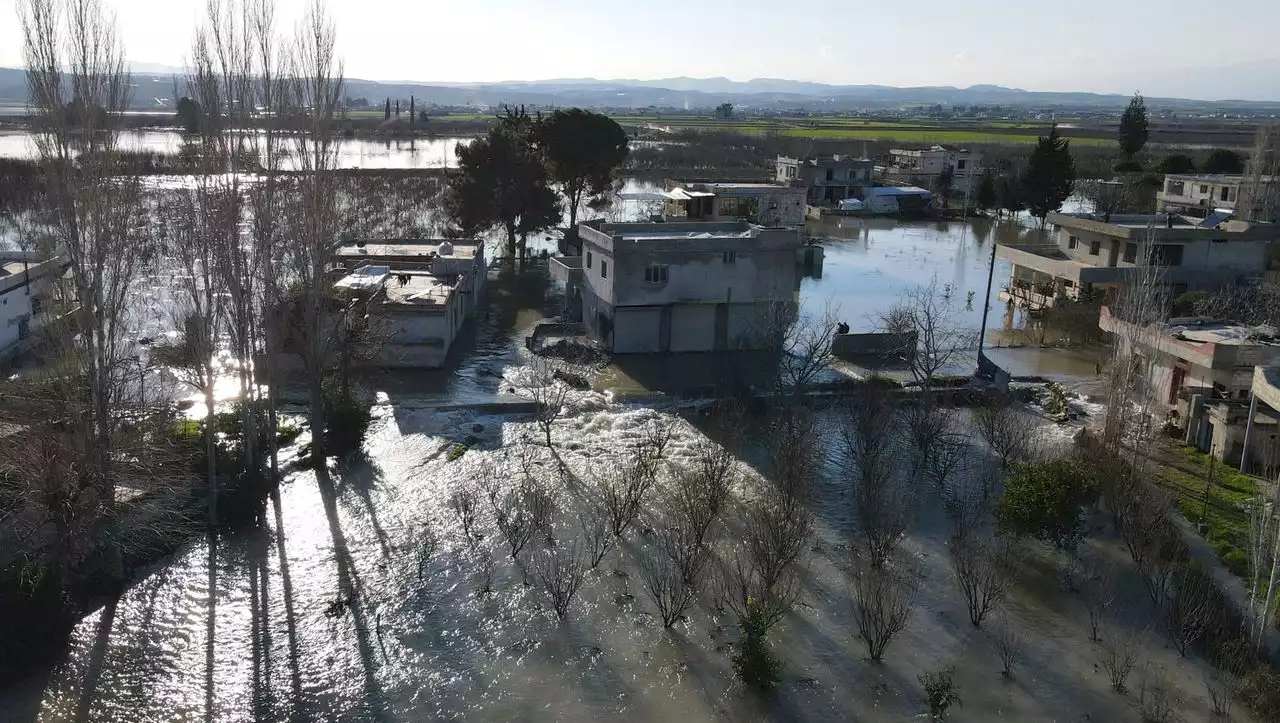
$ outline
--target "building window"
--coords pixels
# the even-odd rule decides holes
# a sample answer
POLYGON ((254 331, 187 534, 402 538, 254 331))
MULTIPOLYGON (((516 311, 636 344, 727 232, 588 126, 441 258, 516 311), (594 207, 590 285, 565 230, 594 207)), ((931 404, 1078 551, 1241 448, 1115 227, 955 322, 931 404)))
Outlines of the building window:
POLYGON ((1221 187, 1220 196, 1220 201, 1228 201, 1229 187, 1221 187))
POLYGON ((30 332, 29 322, 29 318, 23 318, 18 321, 18 338, 21 340, 26 339, 30 332))
POLYGON ((1078 238, 1073 235, 1069 235, 1068 242, 1068 249, 1076 249, 1078 246, 1078 238))
POLYGON ((724 264, 732 264, 736 262, 736 251, 731 250, 723 252, 722 256, 724 264))
POLYGON ((1152 263, 1162 266, 1180 266, 1182 261, 1183 251, 1183 246, 1174 244, 1161 244, 1154 247, 1152 263))
POLYGON ((1132 242, 1127 242, 1126 244, 1123 258, 1124 262, 1131 263, 1136 263, 1137 244, 1132 242))
POLYGON ((664 284, 668 282, 669 278, 669 266, 665 265, 660 265, 654 264, 645 268, 645 282, 655 284, 664 284))
POLYGON ((959 159, 957 162, 956 169, 959 170, 966 170, 967 159, 959 159))
POLYGON ((826 169, 825 180, 829 181, 833 179, 833 169, 826 169))
POLYGON ((1100 252, 1100 241, 1095 240, 1090 242, 1089 254, 1097 256, 1100 252))
POLYGON ((31 311, 32 315, 39 315, 42 311, 43 304, 41 296, 37 295, 31 295, 30 301, 31 311))
POLYGON ((607 279, 608 275, 608 267, 607 260, 602 259, 601 264, 601 279, 607 279))
POLYGON ((1199 188, 1199 193, 1203 195, 1208 194, 1209 190, 1208 185, 1201 184, 1199 188))
POLYGON ((586 269, 593 269, 593 255, 591 251, 586 251, 586 269))
POLYGON ((1170 195, 1181 196, 1185 195, 1184 188, 1184 183, 1181 181, 1168 181, 1167 188, 1167 193, 1170 195))

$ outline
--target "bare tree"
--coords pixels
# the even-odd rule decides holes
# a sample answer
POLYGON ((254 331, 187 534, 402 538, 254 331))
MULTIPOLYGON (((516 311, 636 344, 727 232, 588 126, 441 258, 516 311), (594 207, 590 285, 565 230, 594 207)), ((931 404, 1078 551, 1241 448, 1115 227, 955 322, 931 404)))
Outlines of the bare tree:
POLYGON ((892 638, 906 628, 914 610, 920 583, 919 568, 913 565, 907 565, 897 569, 889 565, 855 564, 852 581, 853 609, 859 635, 867 645, 871 660, 880 661, 892 638))
POLYGON ((1096 562, 1086 565, 1086 576, 1081 586, 1081 598, 1088 614, 1092 642, 1098 642, 1101 627, 1115 598, 1115 593, 1112 586, 1110 569, 1096 562))
POLYGON ((97 514, 112 576, 124 575, 114 527, 117 523, 115 462, 120 459, 113 443, 122 420, 118 405, 128 390, 128 359, 133 353, 128 327, 130 290, 141 260, 150 250, 146 224, 137 223, 144 212, 140 179, 122 157, 119 132, 129 104, 131 82, 113 20, 98 0, 23 0, 19 7, 30 107, 38 132, 33 136, 49 208, 47 227, 52 254, 67 259, 66 283, 55 285, 55 305, 74 311, 49 325, 53 366, 61 367, 61 382, 51 386, 51 393, 63 403, 56 413, 75 429, 73 497, 90 490, 97 498, 97 514))
POLYGON ((615 538, 612 534, 607 511, 592 502, 587 502, 588 508, 579 513, 578 520, 584 546, 584 551, 592 569, 596 569, 611 548, 615 538))
POLYGON ((574 598, 584 583, 587 565, 576 539, 547 549, 533 559, 534 576, 550 600, 557 617, 562 620, 567 616, 574 598))
POLYGON ((829 367, 834 359, 832 344, 839 321, 839 308, 827 300, 819 314, 807 314, 803 312, 789 312, 786 318, 795 320, 791 323, 783 323, 782 319, 777 320, 781 326, 781 354, 778 372, 778 387, 794 395, 806 393, 829 367))
POLYGON ((1166 598, 1174 567, 1171 563, 1171 546, 1175 533, 1170 526, 1169 511, 1171 500, 1167 493, 1145 482, 1135 481, 1122 488, 1114 486, 1108 496, 1108 503, 1112 506, 1115 524, 1138 570, 1141 574, 1153 603, 1160 606, 1166 598))
POLYGON ((530 360, 528 371, 524 373, 518 386, 535 404, 534 419, 543 434, 545 446, 553 450, 553 431, 555 423, 566 412, 566 405, 572 390, 565 378, 565 374, 573 374, 563 361, 534 355, 530 360))
POLYGON ((1007 616, 1002 616, 991 633, 991 642, 1003 666, 1002 675, 1007 678, 1012 678, 1014 668, 1023 655, 1025 644, 1024 638, 1010 622, 1007 616))
POLYGON ((337 296, 329 270, 343 232, 338 211, 338 181, 333 172, 337 165, 337 112, 341 103, 343 82, 342 62, 336 57, 334 26, 318 0, 313 0, 298 27, 296 38, 289 54, 290 63, 285 90, 295 111, 296 131, 291 135, 294 159, 300 170, 292 179, 289 202, 277 204, 283 219, 281 252, 289 285, 289 331, 309 388, 313 460, 323 466, 327 454, 323 383, 328 370, 336 363, 338 352, 349 347, 344 338, 346 316, 360 313, 361 305, 337 296))
POLYGON ((1271 623, 1276 605, 1275 600, 1276 591, 1280 589, 1280 485, 1272 485, 1270 495, 1266 498, 1255 499, 1250 509, 1250 521, 1248 543, 1249 565, 1249 578, 1259 582, 1249 587, 1249 635, 1256 646, 1260 646, 1271 623))
POLYGON ((878 326, 883 332, 897 334, 904 340, 898 354, 911 372, 917 383, 927 390, 932 388, 935 377, 975 344, 975 335, 964 327, 958 316, 958 309, 951 302, 949 287, 940 289, 936 274, 927 286, 921 286, 903 292, 895 306, 880 314, 878 326))
POLYGON ((417 576, 420 583, 423 578, 424 570, 438 549, 439 539, 428 519, 417 535, 414 544, 416 558, 417 576))
POLYGON ((913 480, 904 480, 898 475, 900 456, 904 450, 898 435, 900 421, 895 409, 890 406, 884 393, 872 386, 867 386, 847 404, 842 434, 846 475, 852 484, 855 510, 862 536, 866 544, 869 562, 874 566, 882 565, 889 557, 910 523, 914 509, 913 480))
POLYGON ((1140 677, 1137 702, 1137 707, 1144 723, 1171 723, 1175 718, 1175 712, 1181 705, 1180 697, 1162 667, 1149 665, 1144 667, 1140 677))
POLYGON ((1203 678, 1206 690, 1215 716, 1229 719, 1233 702, 1233 693, 1237 684, 1237 677, 1234 670, 1229 666, 1220 665, 1215 663, 1204 667, 1203 678))
POLYGON ((495 520, 499 530, 508 543, 513 560, 518 560, 520 552, 539 534, 549 529, 550 517, 553 507, 548 494, 531 480, 526 479, 519 485, 498 498, 494 505, 495 520))
POLYGON ((1112 688, 1118 691, 1124 691, 1127 678, 1139 660, 1145 641, 1146 631, 1141 631, 1131 628, 1110 634, 1103 638, 1099 645, 1100 663, 1107 675, 1112 688))
POLYGON ((997 395, 989 398, 988 403, 978 406, 974 413, 974 420, 980 435, 987 443, 1005 468, 1030 461, 1033 456, 1037 425, 1033 415, 1009 395, 997 395))
POLYGON ((1274 122, 1259 124, 1237 197, 1236 208, 1242 220, 1265 222, 1272 222, 1280 210, 1280 185, 1273 180, 1280 175, 1280 135, 1274 122))
POLYGON ((951 543, 951 560, 954 573, 966 602, 970 620, 974 627, 980 627, 983 619, 1002 604, 1012 583, 1012 574, 1007 543, 997 538, 980 539, 970 535, 951 543))
POLYGON ((644 501, 656 480, 656 462, 642 449, 626 462, 611 458, 607 463, 597 466, 593 473, 596 480, 596 492, 601 504, 607 512, 611 529, 615 537, 620 537, 634 522, 643 507, 644 501))
POLYGON ((448 504, 462 527, 465 539, 468 545, 472 545, 475 539, 474 532, 474 526, 476 521, 479 501, 475 490, 469 486, 463 485, 450 494, 448 504))
POLYGON ((698 589, 694 581, 689 579, 679 562, 669 552, 665 544, 661 543, 655 546, 646 546, 640 552, 639 559, 640 575, 646 591, 658 610, 664 626, 668 628, 675 624, 696 599, 698 589))
POLYGON ((1102 217, 1104 221, 1109 222, 1112 215, 1123 212, 1133 204, 1136 199, 1132 187, 1123 180, 1109 180, 1093 179, 1093 180, 1077 180, 1074 189, 1076 194, 1085 199, 1092 205, 1094 214, 1102 217))
POLYGON ((1193 568, 1184 561, 1180 561, 1172 577, 1172 592, 1162 602, 1160 610, 1166 633, 1181 656, 1186 657, 1188 648, 1202 637, 1215 615, 1215 608, 1221 601, 1217 595, 1214 583, 1202 572, 1193 568))

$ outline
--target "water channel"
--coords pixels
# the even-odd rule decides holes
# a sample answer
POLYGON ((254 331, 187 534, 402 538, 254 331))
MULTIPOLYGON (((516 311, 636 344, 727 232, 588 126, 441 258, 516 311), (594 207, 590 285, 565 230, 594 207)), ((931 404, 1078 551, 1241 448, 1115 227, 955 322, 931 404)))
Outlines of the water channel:
MULTIPOLYGON (((574 615, 562 624, 549 615, 538 590, 524 585, 488 522, 481 546, 467 546, 446 503, 450 492, 479 473, 486 460, 502 463, 501 448, 535 432, 528 420, 437 407, 485 400, 522 372, 519 340, 532 324, 557 310, 559 293, 541 265, 519 275, 495 271, 487 311, 463 341, 449 370, 385 374, 369 379, 379 398, 365 455, 321 475, 287 465, 288 477, 264 507, 260 523, 221 534, 217 544, 192 542, 78 624, 62 663, 0 694, 0 720, 92 721, 247 720, 650 720, 775 719, 846 720, 867 711, 843 689, 843 662, 863 655, 839 606, 838 553, 848 515, 840 494, 824 484, 811 594, 821 601, 779 635, 789 659, 812 661, 774 702, 759 702, 735 687, 729 665, 732 620, 705 601, 671 632, 654 623, 629 556, 645 537, 637 534, 591 575, 574 615), (439 548, 424 564, 419 561, 423 529, 429 526, 440 538, 439 548), (476 594, 488 554, 497 560, 492 595, 476 594), (468 438, 474 449, 453 462, 443 453, 452 442, 468 438)), ((1020 222, 929 223, 840 218, 811 223, 827 252, 822 276, 801 281, 801 305, 813 314, 830 303, 855 330, 863 330, 906 289, 933 281, 947 288, 960 320, 975 329, 980 323, 992 243, 1032 233, 1020 222)), ((605 451, 626 449, 657 419, 677 423, 672 456, 682 460, 703 432, 671 410, 616 403, 610 394, 590 392, 578 396, 555 434, 565 454, 579 471, 609 461, 605 451)), ((449 139, 436 139, 415 150, 387 148, 379 141, 343 142, 356 162, 427 168, 452 154, 449 139)), ((998 360, 1016 372, 1082 379, 1094 372, 1090 356, 1008 349, 998 360)), ((874 720, 902 720, 917 710, 916 701, 876 701, 874 720)), ((566 515, 579 502, 574 489, 558 489, 566 515)), ((993 297, 1009 274, 1008 265, 996 262, 993 297)), ((992 298, 992 327, 1004 324, 1005 310, 992 298)), ((0 136, 0 155, 14 154, 15 136, 0 136)), ((142 134, 143 148, 169 139, 142 134)), ((163 292, 163 277, 143 281, 163 292)), ((555 477, 551 461, 542 460, 549 479, 555 477)))

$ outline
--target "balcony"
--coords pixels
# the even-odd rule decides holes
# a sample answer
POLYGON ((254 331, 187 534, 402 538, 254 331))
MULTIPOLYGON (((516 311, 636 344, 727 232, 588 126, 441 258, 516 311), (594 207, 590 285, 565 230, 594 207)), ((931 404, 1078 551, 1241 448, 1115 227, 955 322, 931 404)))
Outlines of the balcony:
POLYGON ((569 286, 582 284, 582 256, 567 256, 565 257, 551 257, 549 264, 551 276, 569 286))
POLYGON ((1051 276, 1055 278, 1069 280, 1078 285, 1094 283, 1121 283, 1134 272, 1134 267, 1121 267, 1095 266, 1070 258, 1055 245, 1047 244, 1026 244, 1010 245, 1002 244, 997 247, 996 255, 1014 265, 1051 276))

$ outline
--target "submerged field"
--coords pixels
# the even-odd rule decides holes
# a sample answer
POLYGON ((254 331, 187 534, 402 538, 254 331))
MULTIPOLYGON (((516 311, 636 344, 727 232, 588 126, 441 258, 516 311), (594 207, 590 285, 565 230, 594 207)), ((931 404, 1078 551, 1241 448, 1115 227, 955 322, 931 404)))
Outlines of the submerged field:
MULTIPOLYGON (((653 546, 659 495, 650 501, 639 525, 591 572, 566 621, 557 621, 539 587, 524 585, 486 508, 479 515, 477 544, 468 544, 447 500, 539 429, 523 418, 437 411, 403 398, 379 404, 365 459, 335 468, 329 481, 295 469, 256 527, 224 535, 216 548, 194 544, 78 626, 67 661, 43 680, 0 698, 0 719, 39 716, 46 721, 175 719, 250 720, 671 720, 901 721, 922 717, 920 673, 954 665, 962 705, 948 716, 951 721, 1136 721, 1135 694, 1114 693, 1100 669, 1081 600, 1058 585, 1059 554, 1028 543, 1019 555, 1017 582, 998 620, 1025 637, 1025 653, 1011 678, 1002 675, 989 624, 973 628, 949 566, 947 521, 935 492, 923 487, 901 552, 920 564, 921 593, 906 631, 892 641, 883 663, 871 662, 853 624, 848 569, 854 519, 848 489, 828 463, 814 488, 815 537, 805 555, 798 606, 769 636, 783 673, 776 691, 761 695, 736 682, 729 660, 739 638, 735 619, 708 589, 675 627, 664 630, 642 584, 637 558, 653 546), (425 528, 432 528, 440 545, 426 558, 419 554, 425 528), (491 593, 483 593, 488 558, 494 560, 491 593), (472 448, 460 456, 446 452, 461 440, 472 448)), ((557 502, 559 545, 573 538, 593 474, 635 448, 654 423, 675 424, 666 464, 685 464, 704 435, 689 419, 664 411, 617 405, 597 393, 583 393, 553 432, 571 476, 563 477, 545 450, 536 451, 530 464, 557 502)), ((1179 658, 1153 629, 1138 638, 1144 667, 1130 678, 1134 690, 1143 674, 1175 691, 1185 721, 1210 720, 1199 660, 1179 658)), ((1120 595, 1103 638, 1148 628, 1153 614, 1125 553, 1100 521, 1092 524, 1087 550, 1117 566, 1120 595)), ((758 454, 748 452, 728 510, 714 531, 717 550, 734 539, 739 512, 758 484, 758 454)), ((826 415, 816 442, 834 460, 833 417, 826 415)), ((1047 443, 1065 446, 1069 431, 1041 420, 1047 443)), ((971 468, 979 469, 989 453, 975 440, 971 468)))

